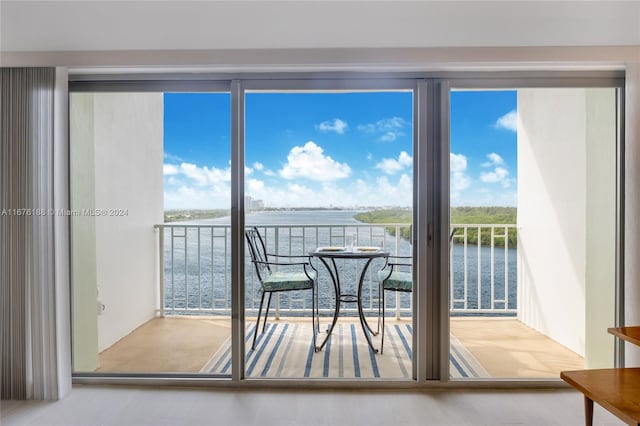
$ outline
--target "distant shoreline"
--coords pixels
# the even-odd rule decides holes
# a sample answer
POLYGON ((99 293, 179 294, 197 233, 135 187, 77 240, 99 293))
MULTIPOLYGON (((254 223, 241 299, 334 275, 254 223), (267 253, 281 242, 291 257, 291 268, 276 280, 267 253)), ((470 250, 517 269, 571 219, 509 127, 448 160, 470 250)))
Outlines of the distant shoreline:
MULTIPOLYGON (((230 216, 230 209, 170 209, 164 211, 164 223, 173 222, 220 218, 221 217, 230 216)), ((251 210, 246 212, 247 214, 256 213, 273 212, 296 211, 360 211, 365 212, 381 210, 394 209, 410 211, 410 207, 387 207, 365 206, 353 206, 351 207, 269 207, 259 210, 251 210)))
MULTIPOLYGON (((302 211, 360 211, 353 218, 364 223, 412 223, 412 210, 408 207, 353 206, 351 207, 286 207, 278 208, 272 207, 259 210, 251 210, 246 212, 247 214, 271 212, 302 211)), ((517 217, 517 211, 515 207, 465 207, 451 207, 451 224, 458 224, 470 223, 479 224, 487 224, 516 223, 517 217)), ((164 211, 164 222, 173 222, 220 218, 230 216, 230 209, 170 209, 164 211)))

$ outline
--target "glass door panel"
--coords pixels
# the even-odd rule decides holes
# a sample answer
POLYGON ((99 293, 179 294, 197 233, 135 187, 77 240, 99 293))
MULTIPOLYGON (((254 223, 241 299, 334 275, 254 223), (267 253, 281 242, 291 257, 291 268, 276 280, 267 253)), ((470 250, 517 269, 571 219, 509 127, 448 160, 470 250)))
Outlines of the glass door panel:
MULTIPOLYGON (((269 264, 255 264, 259 258, 246 247, 246 376, 250 378, 412 378, 412 317, 411 292, 386 291, 384 350, 382 344, 382 325, 379 270, 384 266, 384 253, 407 256, 403 263, 411 264, 412 173, 413 167, 413 93, 409 91, 253 92, 246 93, 245 158, 245 219, 248 229, 255 227, 257 234, 252 234, 257 252, 261 252, 260 238, 264 244, 269 264), (281 263, 297 263, 287 267, 281 263)), ((410 278, 411 266, 405 266, 404 271, 410 278)))
POLYGON ((614 342, 605 330, 615 323, 616 147, 617 141, 616 88, 517 88, 512 90, 455 90, 450 93, 451 240, 449 304, 451 339, 450 356, 455 367, 450 370, 452 378, 558 378, 561 370, 613 366, 614 342))
POLYGON ((96 92, 73 92, 70 97, 71 119, 71 198, 73 309, 73 357, 75 373, 135 373, 228 374, 212 361, 230 337, 230 172, 230 93, 96 92))

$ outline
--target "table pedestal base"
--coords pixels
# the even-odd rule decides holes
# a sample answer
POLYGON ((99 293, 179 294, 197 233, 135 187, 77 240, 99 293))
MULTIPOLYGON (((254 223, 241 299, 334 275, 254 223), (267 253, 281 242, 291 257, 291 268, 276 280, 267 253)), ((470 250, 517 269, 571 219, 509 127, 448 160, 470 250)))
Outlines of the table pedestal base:
POLYGON ((366 258, 367 262, 363 268, 359 278, 357 295, 341 293, 341 289, 337 267, 333 257, 328 258, 330 262, 329 264, 323 256, 319 258, 329 273, 334 286, 336 297, 336 307, 332 322, 327 331, 327 335, 320 345, 315 348, 316 352, 320 351, 325 346, 335 327, 340 311, 340 307, 342 303, 357 303, 359 320, 368 344, 371 349, 374 353, 378 353, 378 349, 374 347, 370 335, 377 335, 379 332, 379 318, 378 321, 378 328, 375 332, 368 323, 364 314, 362 303, 362 287, 366 272, 374 257, 366 258))

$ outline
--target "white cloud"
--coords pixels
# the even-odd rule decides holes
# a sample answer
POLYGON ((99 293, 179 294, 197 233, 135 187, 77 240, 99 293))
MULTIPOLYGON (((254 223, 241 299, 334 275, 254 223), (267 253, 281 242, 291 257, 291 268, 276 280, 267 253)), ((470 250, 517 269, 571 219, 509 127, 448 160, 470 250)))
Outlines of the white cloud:
POLYGON ((191 163, 181 163, 178 169, 180 174, 190 179, 201 186, 220 183, 221 182, 229 182, 231 179, 230 168, 224 169, 220 169, 215 167, 209 168, 206 166, 200 167, 191 163))
POLYGON ((338 118, 333 119, 325 121, 316 126, 316 129, 325 132, 334 132, 340 134, 344 134, 348 126, 347 122, 338 118))
POLYGON ((295 183, 291 183, 287 185, 287 192, 291 193, 298 197, 305 196, 313 196, 313 191, 304 185, 299 184, 295 183))
POLYGON ((516 179, 512 178, 505 178, 501 183, 502 187, 506 189, 511 187, 516 184, 516 179))
POLYGON ((273 170, 267 169, 265 167, 263 163, 258 162, 254 162, 253 165, 253 170, 256 170, 263 173, 266 176, 277 176, 277 175, 273 170))
POLYGON ((496 153, 490 153, 485 156, 490 160, 488 162, 482 163, 481 167, 485 167, 500 166, 505 164, 504 160, 501 156, 496 153))
POLYGON ((165 187, 164 198, 165 208, 224 208, 230 205, 230 168, 222 169, 214 167, 200 167, 194 164, 184 162, 179 165, 171 164, 163 164, 163 170, 165 177, 164 183, 165 187))
POLYGON ((284 186, 267 182, 260 188, 254 186, 251 193, 252 197, 263 200, 268 207, 297 207, 301 206, 314 207, 369 205, 389 206, 393 205, 402 206, 410 206, 412 201, 412 179, 408 174, 403 174, 398 177, 384 176, 378 178, 374 181, 366 181, 359 179, 354 182, 325 182, 304 184, 300 182, 290 182, 284 186))
POLYGON ((247 192, 252 193, 261 191, 264 187, 264 182, 260 180, 254 179, 249 179, 247 182, 247 192))
POLYGON ((511 131, 516 132, 517 130, 517 123, 518 119, 516 110, 512 110, 497 119, 494 127, 511 131))
POLYGON ((413 192, 413 179, 407 174, 401 174, 397 181, 391 181, 389 177, 385 176, 379 177, 371 188, 367 188, 368 199, 362 201, 372 205, 383 205, 410 206, 412 202, 413 192))
POLYGON ((451 172, 464 172, 467 167, 467 157, 462 154, 456 154, 452 152, 450 155, 450 168, 451 172))
POLYGON ((340 163, 334 160, 329 156, 325 156, 323 149, 312 141, 308 141, 303 147, 296 146, 291 149, 287 158, 287 162, 279 172, 280 176, 286 179, 305 178, 316 181, 330 181, 347 177, 351 174, 351 169, 347 163, 340 163))
POLYGON ((164 207, 167 209, 181 208, 179 209, 197 209, 220 208, 229 208, 230 204, 230 188, 209 189, 197 188, 189 186, 182 186, 174 189, 165 189, 164 196, 164 207))
POLYGON ((384 142, 390 142, 394 141, 399 137, 405 134, 400 130, 408 125, 407 121, 400 117, 394 117, 393 117, 380 120, 374 123, 362 124, 357 127, 359 131, 372 134, 377 133, 382 133, 378 140, 384 142))
POLYGON ((168 176, 174 175, 178 174, 178 167, 174 165, 170 164, 164 164, 163 167, 163 175, 168 176))
POLYGON ((375 167, 381 170, 385 173, 391 175, 396 173, 413 164, 413 160, 411 156, 405 151, 401 151, 399 155, 397 160, 392 158, 386 158, 379 162, 375 167))
POLYGON ((380 136, 378 140, 384 142, 392 142, 396 140, 401 134, 402 133, 389 131, 384 134, 385 135, 380 136))
POLYGON ((467 188, 471 185, 471 179, 466 175, 467 163, 467 158, 462 154, 456 154, 452 152, 450 155, 450 189, 452 194, 452 198, 457 198, 459 192, 467 188))
POLYGON ((407 123, 402 117, 394 117, 386 119, 381 120, 376 122, 376 126, 380 129, 385 130, 397 129, 405 127, 407 123))
POLYGON ((376 125, 372 123, 368 123, 370 124, 362 124, 357 126, 358 130, 363 132, 366 133, 375 133, 376 131, 376 125))
POLYGON ((482 172, 480 175, 480 181, 487 183, 501 183, 504 188, 509 188, 515 180, 509 178, 509 172, 503 158, 496 153, 493 152, 486 155, 487 159, 490 160, 480 165, 483 167, 493 167, 493 171, 487 172, 482 172))
POLYGON ((450 190, 453 192, 458 192, 468 188, 471 184, 471 180, 466 174, 459 172, 455 172, 451 174, 450 185, 450 190))
POLYGON ((481 173, 480 178, 481 181, 487 183, 494 183, 501 182, 510 175, 509 174, 508 170, 503 167, 497 167, 491 172, 487 172, 481 173))
POLYGON ((163 156, 165 160, 169 160, 175 162, 183 162, 184 160, 180 157, 176 155, 166 152, 164 152, 163 156))
MULTIPOLYGON (((308 142, 303 146, 292 149, 285 169, 293 176, 310 175, 316 179, 309 180, 286 181, 262 180, 252 176, 246 180, 246 189, 248 194, 257 199, 263 200, 267 206, 278 207, 305 206, 313 207, 371 205, 390 206, 394 205, 411 206, 413 182, 410 173, 399 173, 394 176, 382 176, 373 181, 358 180, 353 182, 347 180, 338 182, 318 177, 321 173, 320 168, 325 173, 335 172, 335 175, 343 177, 351 173, 351 169, 345 164, 338 163, 325 154, 314 142, 308 142)), ((218 169, 214 167, 201 167, 187 162, 179 165, 173 164, 168 169, 177 173, 165 176, 164 204, 166 209, 177 208, 229 208, 231 195, 228 169, 218 169)), ((410 165, 410 155, 401 152, 395 162, 410 165)), ((269 170, 264 170, 265 176, 269 170)))

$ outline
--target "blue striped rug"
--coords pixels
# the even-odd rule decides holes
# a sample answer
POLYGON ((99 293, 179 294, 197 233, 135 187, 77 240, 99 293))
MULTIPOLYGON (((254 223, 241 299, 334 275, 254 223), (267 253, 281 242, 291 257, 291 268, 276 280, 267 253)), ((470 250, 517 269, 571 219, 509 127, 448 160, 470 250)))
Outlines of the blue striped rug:
MULTIPOLYGON (((257 335, 256 350, 249 349, 255 325, 248 326, 245 334, 248 351, 245 358, 247 377, 256 378, 410 378, 412 370, 412 326, 408 324, 387 325, 385 332, 384 354, 376 354, 370 350, 359 324, 337 324, 332 335, 321 352, 315 353, 313 349, 310 323, 290 323, 273 321, 268 323, 265 333, 257 335)), ((450 366, 450 377, 455 378, 489 377, 488 373, 455 337, 451 335, 450 366)), ((200 371, 215 374, 231 374, 231 346, 229 338, 200 371)), ((374 338, 374 345, 379 345, 379 338, 374 338)))

